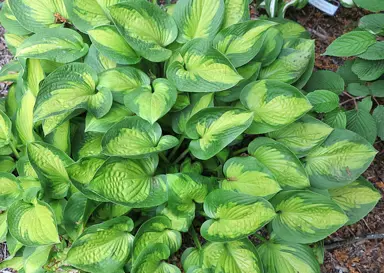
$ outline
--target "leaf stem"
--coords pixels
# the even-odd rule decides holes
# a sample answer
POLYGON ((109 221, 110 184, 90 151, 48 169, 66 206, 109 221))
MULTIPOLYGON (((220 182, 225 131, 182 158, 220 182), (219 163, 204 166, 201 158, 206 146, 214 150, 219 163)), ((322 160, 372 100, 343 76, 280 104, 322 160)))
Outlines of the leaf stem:
POLYGON ((175 147, 173 149, 170 154, 168 158, 170 162, 171 159, 172 161, 172 159, 175 155, 178 149, 179 149, 183 142, 185 138, 184 134, 183 136, 181 136, 179 140, 179 144, 175 147))
POLYGON ((246 147, 242 148, 234 152, 233 153, 234 156, 242 154, 242 153, 247 152, 248 148, 249 147, 246 147))
POLYGON ((165 162, 169 164, 170 162, 166 157, 164 154, 165 153, 159 153, 160 158, 165 161, 165 162))
POLYGON ((177 164, 179 162, 188 154, 189 150, 189 148, 187 148, 187 149, 183 151, 175 161, 173 164, 177 164))
POLYGON ((196 232, 194 227, 192 224, 190 228, 190 233, 196 246, 200 251, 201 247, 201 244, 199 240, 197 232, 196 232))
POLYGON ((257 233, 252 234, 258 239, 263 242, 266 243, 267 241, 265 238, 257 233))
POLYGON ((156 5, 157 5, 157 0, 152 0, 152 3, 156 5))
POLYGON ((20 157, 20 155, 17 150, 15 146, 12 142, 12 139, 9 143, 9 145, 12 151, 16 158, 17 159, 21 158, 20 157))

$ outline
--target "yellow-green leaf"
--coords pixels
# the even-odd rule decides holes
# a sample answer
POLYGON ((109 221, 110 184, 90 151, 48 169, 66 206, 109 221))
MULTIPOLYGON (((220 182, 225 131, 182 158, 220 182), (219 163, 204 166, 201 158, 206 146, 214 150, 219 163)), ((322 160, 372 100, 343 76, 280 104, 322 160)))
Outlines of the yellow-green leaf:
POLYGON ((102 143, 104 155, 115 156, 130 157, 143 158, 150 154, 157 153, 170 149, 176 146, 179 142, 176 137, 168 135, 162 136, 162 131, 160 125, 157 123, 152 124, 136 116, 134 117, 129 117, 116 124, 108 130, 104 137, 102 143))
POLYGON ((241 103, 248 109, 254 112, 254 122, 248 130, 247 132, 254 134, 258 134, 270 132, 282 128, 298 119, 311 109, 312 105, 298 89, 285 83, 273 80, 263 80, 251 83, 244 88, 240 96, 241 103))
POLYGON ((288 242, 306 244, 316 242, 325 238, 343 226, 348 220, 348 218, 339 206, 326 196, 309 191, 304 191, 296 190, 294 191, 284 191, 279 193, 273 198, 270 201, 277 213, 276 217, 272 222, 273 231, 282 239, 288 242))
POLYGON ((263 198, 235 192, 223 190, 215 190, 206 197, 204 204, 204 210, 207 215, 211 219, 204 222, 201 228, 201 233, 204 238, 210 241, 214 241, 221 242, 237 240, 248 236, 264 226, 275 217, 275 212, 271 204, 263 198))
POLYGON ((140 58, 135 51, 134 51, 120 34, 115 26, 107 25, 99 26, 93 29, 88 31, 90 37, 94 46, 105 56, 111 60, 117 63, 122 64, 134 64, 139 62, 140 58))
POLYGON ((184 45, 180 50, 175 52, 168 65, 166 73, 169 80, 175 84, 178 90, 188 92, 215 92, 228 89, 236 85, 242 78, 238 73, 232 64, 224 55, 214 48, 212 46, 207 40, 201 39, 195 39, 184 45))
POLYGON ((177 40, 180 43, 185 43, 197 38, 204 38, 213 39, 220 28, 224 17, 224 0, 182 0, 177 2, 173 15, 179 30, 179 34, 177 40))
POLYGON ((4 210, 8 208, 10 206, 21 197, 22 189, 16 177, 10 173, 0 172, 0 208, 4 210))
POLYGON ((158 6, 152 4, 145 0, 127 0, 122 3, 109 7, 110 15, 117 28, 134 50, 143 57, 153 62, 159 62, 167 60, 173 52, 165 47, 171 43, 177 38, 177 27, 172 17, 169 15, 158 6))
POLYGON ((219 107, 215 108, 208 108, 200 111, 189 119, 186 126, 187 129, 186 134, 192 140, 189 146, 192 154, 196 157, 203 160, 209 159, 218 153, 246 130, 250 126, 253 117, 253 113, 242 109, 234 108, 219 107))
POLYGON ((125 105, 127 105, 129 109, 145 120, 146 120, 152 124, 169 112, 176 101, 177 95, 177 91, 173 84, 166 79, 158 78, 153 81, 152 86, 145 86, 137 89, 125 95, 124 99, 125 105))
POLYGON ((221 183, 221 189, 230 190, 242 193, 265 198, 268 199, 282 189, 271 172, 254 157, 235 157, 228 160, 224 165, 223 172, 226 178, 221 183))
POLYGON ((222 25, 222 29, 223 29, 232 25, 249 20, 250 18, 249 4, 249 0, 224 0, 225 7, 223 24, 222 25))
POLYGON ((32 203, 28 203, 23 201, 16 201, 9 209, 7 219, 9 227, 9 230, 13 237, 24 245, 29 246, 52 245, 60 242, 57 229, 55 217, 53 212, 49 205, 41 201, 36 200, 32 203))
POLYGON ((83 42, 82 36, 74 30, 65 28, 58 28, 56 29, 47 29, 42 32, 33 35, 25 40, 18 48, 16 53, 16 57, 32 58, 49 60, 61 63, 67 63, 72 62, 82 57, 87 54, 89 46, 83 42))

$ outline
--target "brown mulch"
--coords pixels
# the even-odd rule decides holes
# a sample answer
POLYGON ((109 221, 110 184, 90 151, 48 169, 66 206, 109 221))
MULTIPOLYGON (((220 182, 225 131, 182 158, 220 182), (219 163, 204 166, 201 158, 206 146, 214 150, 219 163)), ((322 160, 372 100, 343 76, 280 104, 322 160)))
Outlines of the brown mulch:
MULTIPOLYGON (((321 55, 332 41, 343 34, 353 29, 357 26, 359 18, 360 18, 368 13, 357 8, 351 9, 340 8, 336 16, 328 16, 309 5, 302 10, 289 10, 287 17, 298 22, 306 27, 316 41, 316 69, 323 69, 336 71, 339 65, 343 63, 343 59, 331 57, 321 55)), ((325 257, 325 262, 322 268, 322 273, 384 273, 384 240, 372 240, 368 241, 363 241, 347 246, 326 252, 325 257)), ((374 210, 366 218, 351 226, 342 228, 327 239, 326 243, 333 242, 374 233, 384 233, 384 200, 382 199, 374 210)), ((364 175, 377 188, 384 194, 384 148, 384 144, 378 141, 375 145, 376 149, 381 152, 364 175)), ((12 57, 5 45, 4 40, 4 29, 0 26, 0 67, 10 61, 12 57)), ((194 246, 189 234, 183 234, 183 241, 188 242, 190 246, 194 246)), ((180 266, 180 256, 176 255, 171 258, 171 262, 180 266)), ((5 244, 0 244, 0 260, 4 259, 3 255, 5 248, 5 244)), ((7 89, 6 83, 0 83, 0 94, 7 89)), ((182 251, 177 252, 181 255, 182 251)))

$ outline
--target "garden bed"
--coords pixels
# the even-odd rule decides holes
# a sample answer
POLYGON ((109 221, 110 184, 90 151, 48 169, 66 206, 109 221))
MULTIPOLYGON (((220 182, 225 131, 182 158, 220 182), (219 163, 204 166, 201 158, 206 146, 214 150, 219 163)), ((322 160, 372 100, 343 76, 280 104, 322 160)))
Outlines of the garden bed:
MULTIPOLYGON (((370 240, 359 240, 350 244, 343 243, 343 240, 359 237, 363 237, 369 234, 379 234, 384 233, 384 202, 382 199, 376 207, 367 217, 355 224, 341 229, 326 240, 326 245, 331 245, 340 242, 340 246, 326 252, 325 257, 325 262, 323 266, 323 272, 332 273, 350 272, 351 273, 380 273, 384 272, 384 239, 370 240)), ((302 24, 312 34, 312 38, 316 40, 316 69, 329 70, 336 71, 343 62, 341 58, 330 57, 321 55, 332 41, 343 34, 355 28, 359 19, 368 13, 358 9, 347 9, 341 8, 335 17, 328 16, 310 6, 308 6, 302 10, 292 10, 288 12, 287 17, 302 24)), ((384 144, 381 142, 376 142, 375 147, 379 152, 375 160, 364 175, 377 189, 384 193, 384 144)), ((0 42, 0 66, 2 66, 12 58, 5 45, 3 36, 4 31, 1 27, 0 32, 1 37, 0 42)), ((180 257, 185 248, 182 247, 177 254, 173 257, 171 262, 180 266, 180 257)), ((5 83, 0 83, 0 94, 4 94, 9 86, 5 83)), ((0 260, 2 260, 6 254, 5 245, 1 245, 0 254, 0 260)), ((353 100, 348 103, 344 104, 346 108, 354 107, 353 100)), ((183 238, 187 242, 191 240, 189 235, 185 234, 183 238)), ((350 98, 346 96, 342 98, 342 102, 350 98)), ((384 103, 382 99, 378 103, 384 103)))

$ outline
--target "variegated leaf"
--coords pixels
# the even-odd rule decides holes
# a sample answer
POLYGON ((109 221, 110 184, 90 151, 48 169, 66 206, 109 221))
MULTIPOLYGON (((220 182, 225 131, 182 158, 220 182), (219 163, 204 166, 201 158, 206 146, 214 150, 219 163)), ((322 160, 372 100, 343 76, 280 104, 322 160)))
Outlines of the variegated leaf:
POLYGON ((312 106, 303 94, 299 90, 292 86, 279 81, 271 80, 263 80, 251 83, 244 88, 240 96, 241 103, 248 109, 249 109, 255 113, 252 126, 247 131, 248 133, 257 134, 266 133, 280 129, 297 120, 312 108, 312 106))
POLYGON ((109 7, 110 15, 112 19, 119 31, 124 37, 133 49, 140 55, 153 62, 159 62, 167 60, 171 56, 172 52, 171 50, 164 48, 175 40, 177 36, 177 27, 172 17, 169 15, 158 6, 152 4, 145 0, 126 0, 122 3, 109 7))
POLYGON ((218 153, 234 140, 250 126, 253 117, 253 113, 242 109, 234 108, 216 107, 218 108, 208 108, 200 111, 189 119, 186 126, 186 135, 192 140, 189 146, 191 153, 196 157, 203 160, 209 159, 218 153))
POLYGON ((202 39, 195 39, 184 45, 180 50, 175 52, 168 65, 167 72, 166 70, 167 76, 176 86, 178 90, 188 92, 215 92, 228 89, 236 85, 242 78, 235 69, 234 67, 224 55, 210 45, 209 41, 202 39))

